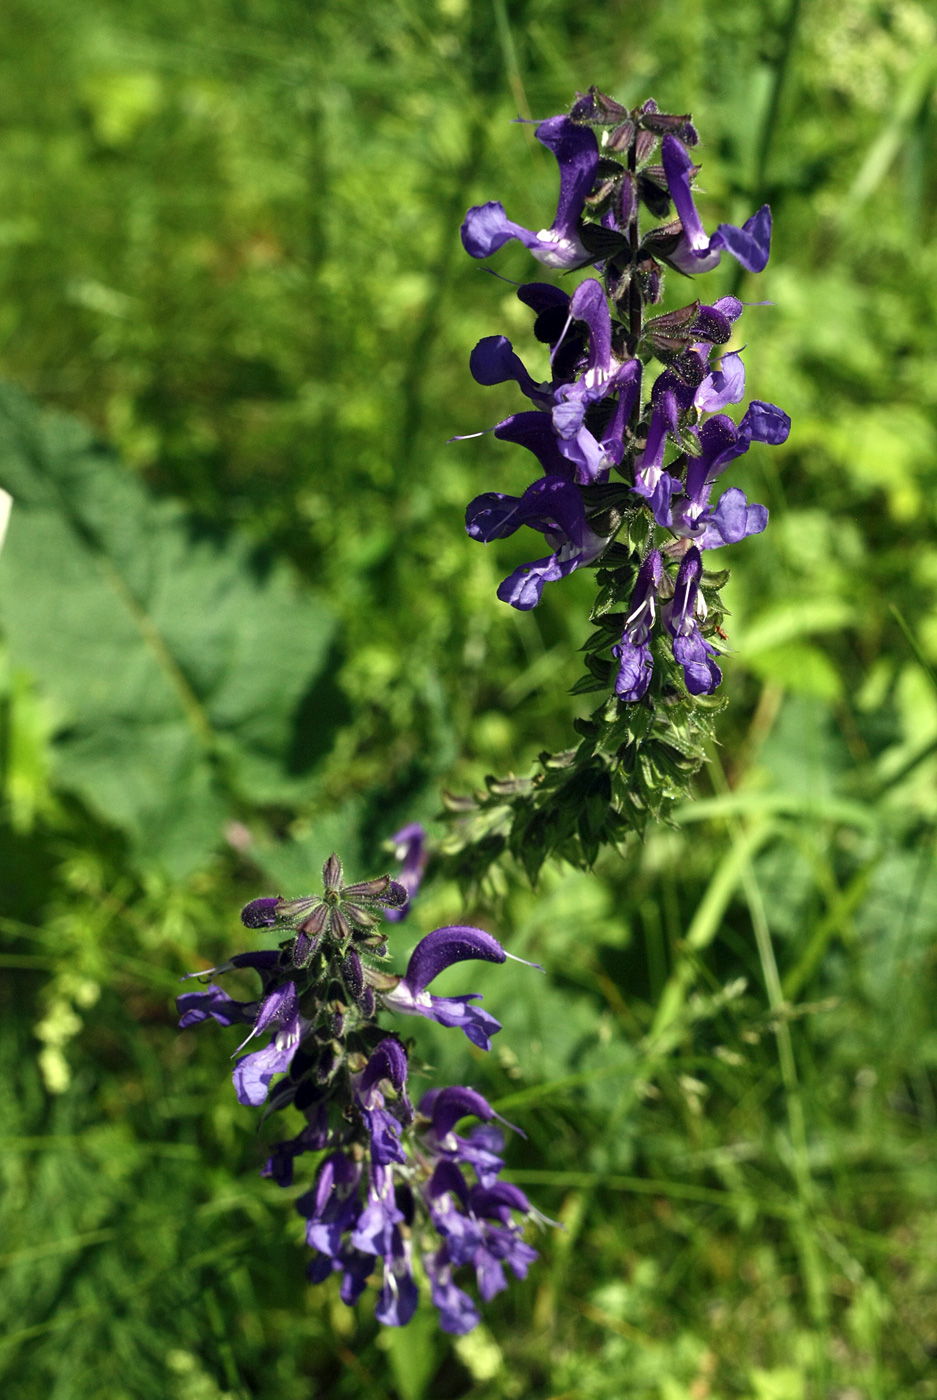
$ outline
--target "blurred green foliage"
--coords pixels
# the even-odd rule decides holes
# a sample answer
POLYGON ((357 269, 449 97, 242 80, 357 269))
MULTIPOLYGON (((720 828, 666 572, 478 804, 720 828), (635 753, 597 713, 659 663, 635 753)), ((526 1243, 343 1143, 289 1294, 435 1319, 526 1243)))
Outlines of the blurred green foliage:
MULTIPOLYGON (((925 0, 726 1, 652 0, 396 0, 356 14, 330 0, 121 0, 11 0, 0 16, 0 374, 0 480, 17 498, 0 569, 2 817, 0 1382, 17 1400, 294 1399, 507 1400, 878 1400, 937 1396, 935 936, 937 920, 937 239, 937 21, 925 0), (555 167, 512 116, 559 112, 590 81, 630 104, 650 94, 701 127, 706 217, 740 220, 767 197, 775 210, 775 255, 760 280, 710 273, 705 290, 772 302, 745 315, 750 389, 793 415, 788 446, 747 456, 747 494, 772 508, 770 530, 731 553, 731 644, 719 749, 680 820, 589 875, 550 867, 534 893, 510 870, 492 903, 467 909, 452 886, 433 884, 394 937, 402 959, 419 934, 448 919, 480 920, 550 975, 480 966, 474 983, 506 1025, 488 1058, 421 1022, 417 1047, 436 1075, 467 1076, 530 1135, 511 1144, 513 1174, 567 1229, 543 1234, 541 1265, 487 1309, 485 1328, 452 1345, 421 1314, 405 1332, 378 1336, 368 1299, 349 1314, 330 1285, 310 1290, 291 1196, 257 1177, 264 1150, 231 1090, 228 1036, 176 1033, 171 1000, 179 975, 243 944, 235 912, 253 894, 302 892, 333 845, 360 876, 382 866, 381 842, 402 820, 433 817, 442 783, 462 789, 568 742, 589 587, 574 575, 525 617, 498 605, 493 591, 524 545, 477 546, 463 536, 462 510, 475 493, 527 485, 525 454, 491 440, 444 445, 510 412, 513 394, 472 384, 466 357, 479 336, 504 331, 536 367, 528 318, 509 290, 463 258, 456 231, 467 204, 494 197, 535 228, 553 208, 555 167)), ((497 270, 528 277, 524 253, 506 249, 497 270)))

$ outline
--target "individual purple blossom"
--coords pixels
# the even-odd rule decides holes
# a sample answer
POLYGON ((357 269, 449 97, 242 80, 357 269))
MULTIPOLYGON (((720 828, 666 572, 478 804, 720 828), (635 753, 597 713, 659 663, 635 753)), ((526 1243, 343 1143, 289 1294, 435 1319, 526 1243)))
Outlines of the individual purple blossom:
POLYGON ((407 1066, 406 1052, 397 1040, 388 1037, 376 1047, 359 1079, 352 1081, 354 1100, 370 1138, 371 1160, 377 1166, 386 1166, 393 1162, 406 1162, 406 1155, 400 1141, 402 1125, 412 1119, 412 1112, 406 1092, 407 1066), (395 1114, 387 1109, 385 1095, 380 1086, 385 1082, 389 1083, 398 1095, 401 1107, 400 1114, 395 1114))
POLYGON ((702 636, 697 619, 698 612, 705 616, 705 604, 699 592, 699 583, 702 572, 702 559, 698 548, 692 545, 683 558, 678 573, 673 597, 663 611, 666 625, 672 636, 674 656, 683 669, 685 684, 692 695, 711 694, 721 682, 722 674, 714 659, 718 653, 702 636))
POLYGON ((390 838, 395 848, 396 857, 401 863, 398 882, 407 892, 407 901, 401 908, 387 909, 383 917, 392 922, 399 922, 406 918, 412 901, 420 887, 429 856, 425 830, 421 823, 415 822, 403 827, 390 838))
POLYGON ((615 692, 624 702, 635 702, 641 699, 648 689, 653 667, 653 661, 649 640, 655 617, 658 593, 663 576, 661 553, 655 549, 650 552, 641 565, 629 605, 629 611, 619 644, 612 648, 612 655, 620 662, 615 684, 615 692))
POLYGON ((485 258, 499 249, 509 240, 519 239, 538 261, 551 268, 570 269, 587 264, 592 258, 579 239, 578 227, 585 200, 593 185, 599 157, 595 135, 590 128, 574 124, 566 116, 555 116, 537 125, 535 135, 540 142, 555 154, 559 167, 560 189, 557 210, 552 226, 534 233, 509 220, 501 203, 494 201, 469 209, 461 229, 463 246, 472 257, 485 258))
POLYGON ((273 1038, 264 1048, 242 1057, 237 1062, 232 1076, 239 1102, 257 1107, 264 1102, 273 1076, 289 1069, 305 1032, 312 1024, 299 1013, 293 983, 288 983, 272 1009, 268 1023, 277 1027, 273 1038))
POLYGON ((421 940, 412 953, 404 976, 393 989, 380 992, 381 1001, 388 1010, 419 1015, 445 1026, 461 1028, 471 1042, 486 1051, 490 1049, 490 1037, 501 1029, 501 1024, 489 1013, 471 1003, 481 1000, 479 993, 455 997, 435 997, 425 989, 444 969, 467 958, 503 963, 507 955, 499 942, 487 932, 470 926, 454 925, 436 929, 421 940))
POLYGON ((238 1023, 253 1024, 259 1011, 260 1002, 242 1002, 234 1000, 221 988, 211 983, 204 993, 185 993, 177 998, 177 1008, 182 1013, 178 1028, 184 1029, 212 1017, 221 1026, 228 1026, 238 1023))
POLYGON ((774 405, 753 400, 737 427, 726 414, 717 414, 705 422, 699 430, 700 454, 689 460, 681 497, 674 503, 665 520, 659 520, 681 537, 693 539, 702 551, 737 542, 766 528, 769 514, 765 506, 748 503, 744 493, 737 487, 727 489, 714 508, 710 504, 710 496, 717 478, 734 459, 748 451, 753 440, 777 446, 786 440, 790 427, 789 417, 774 405))
POLYGON ((562 578, 597 559, 607 547, 608 539, 598 535, 588 527, 582 496, 573 484, 557 476, 548 476, 534 482, 520 498, 500 493, 487 493, 476 498, 466 510, 466 529, 471 537, 486 543, 509 536, 524 524, 543 533, 554 550, 549 556, 518 567, 498 588, 498 598, 521 610, 529 610, 539 603, 545 583, 562 578))
POLYGON ((674 135, 664 135, 661 148, 661 156, 668 189, 682 226, 682 235, 676 249, 666 255, 668 261, 680 271, 690 275, 711 270, 720 263, 722 250, 728 252, 748 271, 761 272, 767 264, 770 252, 771 214, 769 206, 765 204, 740 228, 727 224, 720 224, 711 238, 706 234, 693 200, 691 184, 696 168, 682 143, 674 135))

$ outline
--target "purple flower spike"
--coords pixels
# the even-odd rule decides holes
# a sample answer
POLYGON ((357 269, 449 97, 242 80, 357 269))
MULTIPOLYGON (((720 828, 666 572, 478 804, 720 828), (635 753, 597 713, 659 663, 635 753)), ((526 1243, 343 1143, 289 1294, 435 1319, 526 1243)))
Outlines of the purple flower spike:
POLYGON ((696 168, 682 143, 674 135, 666 135, 662 140, 661 155, 669 192, 676 208, 684 232, 676 249, 666 259, 680 271, 690 275, 711 270, 719 264, 724 249, 749 271, 761 272, 767 264, 770 251, 771 215, 769 206, 765 205, 740 228, 721 223, 711 239, 706 233, 693 201, 691 183, 696 168))
POLYGON ((560 173, 560 190, 557 211, 552 227, 535 233, 509 220, 501 203, 493 201, 470 209, 462 225, 461 234, 464 247, 473 258, 484 258, 495 252, 511 239, 519 239, 538 261, 551 268, 569 269, 591 262, 591 256, 579 240, 578 225, 585 199, 593 186, 599 155, 595 135, 590 128, 576 125, 563 115, 541 122, 536 129, 536 138, 556 155, 560 173))
POLYGON ((502 1028, 494 1017, 472 1003, 481 999, 478 993, 453 998, 432 996, 426 989, 429 983, 446 968, 458 962, 474 958, 503 964, 507 956, 499 942, 485 931, 468 926, 447 926, 434 931, 421 940, 411 955, 405 976, 393 990, 380 994, 387 1009, 423 1016, 445 1026, 461 1028, 472 1043, 485 1050, 490 1050, 490 1037, 502 1028))
POLYGON ((407 916, 411 902, 419 890, 429 855, 426 843, 426 832, 422 824, 416 822, 403 827, 390 838, 395 845, 397 858, 402 863, 398 882, 407 892, 407 901, 402 907, 385 909, 384 918, 392 922, 399 922, 407 916))

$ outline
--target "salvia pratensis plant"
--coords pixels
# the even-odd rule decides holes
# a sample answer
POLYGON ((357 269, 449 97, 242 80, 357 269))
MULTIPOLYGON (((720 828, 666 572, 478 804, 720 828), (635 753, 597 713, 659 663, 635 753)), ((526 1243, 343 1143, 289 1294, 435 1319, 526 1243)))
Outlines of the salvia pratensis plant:
POLYGON ((550 379, 537 383, 504 335, 486 336, 471 353, 470 372, 484 386, 514 381, 530 405, 493 426, 494 437, 531 452, 541 473, 520 497, 488 491, 469 504, 465 524, 470 537, 487 544, 527 527, 545 538, 547 553, 514 570, 498 588, 499 599, 522 611, 538 605, 545 587, 582 568, 595 571, 594 631, 585 644, 586 672, 573 692, 600 692, 602 701, 587 719, 574 722, 581 742, 565 752, 542 754, 534 775, 489 778, 484 793, 446 799, 453 828, 443 846, 449 872, 471 885, 507 850, 534 876, 551 853, 588 868, 604 845, 618 846, 683 795, 701 763, 718 707, 725 571, 705 567, 706 552, 764 531, 769 513, 734 484, 718 494, 719 478, 756 441, 776 445, 786 441, 791 421, 776 405, 752 400, 737 422, 726 410, 744 399, 745 371, 740 350, 726 350, 745 308, 734 295, 649 315, 663 297, 666 268, 688 277, 714 269, 726 253, 750 273, 762 272, 770 256, 771 214, 765 205, 739 227, 723 223, 707 234, 692 196, 698 135, 688 115, 663 114, 651 100, 629 111, 594 89, 578 96, 569 114, 540 122, 535 135, 558 159, 560 192, 553 224, 534 233, 511 221, 498 201, 471 208, 461 228, 463 245, 472 258, 485 258, 516 239, 547 269, 589 272, 571 292, 543 280, 520 284, 516 296, 534 313, 533 334, 549 351, 550 379))
MULTIPOLYGON (((469 536, 486 544, 528 527, 544 537, 548 553, 513 571, 498 588, 499 599, 522 611, 538 605, 545 587, 584 567, 595 571, 594 631, 585 646, 587 673, 574 690, 602 692, 601 704, 578 727, 578 747, 542 757, 533 776, 489 779, 484 793, 446 799, 451 828, 441 847, 440 866, 472 885, 507 851, 534 876, 550 854, 589 867, 603 845, 617 846, 688 790, 718 706, 725 572, 705 568, 706 551, 764 532, 769 514, 734 484, 718 494, 718 479, 755 441, 775 445, 787 439, 790 419, 775 405, 753 400, 736 421, 726 410, 745 398, 742 352, 727 348, 745 307, 734 295, 648 315, 662 301, 665 268, 687 277, 713 269, 726 253, 750 273, 764 270, 770 249, 771 215, 766 205, 739 227, 721 223, 709 236, 693 203, 695 129, 689 116, 661 113, 652 100, 630 111, 592 88, 569 111, 538 124, 535 135, 557 158, 561 186, 553 224, 535 232, 511 221, 498 201, 469 209, 461 230, 467 253, 484 259, 516 239, 547 269, 589 273, 570 291, 542 280, 518 285, 517 296, 534 313, 533 334, 549 351, 550 379, 536 382, 504 336, 487 336, 471 352, 470 372, 484 386, 514 381, 531 405, 494 426, 494 437, 528 449, 542 471, 520 497, 489 491, 471 502, 465 516, 469 536)), ((492 933, 466 924, 436 928, 417 943, 402 974, 387 969, 389 935, 416 896, 431 852, 422 826, 413 822, 391 837, 399 872, 348 885, 334 853, 324 863, 322 893, 301 898, 257 897, 241 913, 245 927, 277 939, 277 946, 239 954, 202 977, 249 969, 260 977, 260 997, 240 1002, 214 983, 178 998, 183 1028, 208 1019, 248 1028, 232 1073, 238 1100, 268 1114, 293 1108, 303 1121, 297 1133, 275 1144, 262 1172, 284 1187, 292 1184, 298 1158, 314 1155, 318 1170, 296 1205, 306 1220, 313 1282, 339 1272, 341 1299, 354 1304, 379 1270, 376 1316, 384 1324, 405 1325, 416 1310, 422 1275, 445 1331, 464 1334, 479 1321, 478 1305, 463 1286, 473 1275, 483 1302, 507 1286, 506 1269, 522 1279, 537 1255, 522 1233, 528 1220, 544 1221, 517 1186, 501 1179, 504 1139, 494 1107, 470 1086, 433 1086, 411 1103, 406 1018, 417 1015, 462 1032, 483 1051, 501 1026, 476 995, 436 996, 428 988, 444 968, 472 959, 501 964, 510 956, 492 933)))

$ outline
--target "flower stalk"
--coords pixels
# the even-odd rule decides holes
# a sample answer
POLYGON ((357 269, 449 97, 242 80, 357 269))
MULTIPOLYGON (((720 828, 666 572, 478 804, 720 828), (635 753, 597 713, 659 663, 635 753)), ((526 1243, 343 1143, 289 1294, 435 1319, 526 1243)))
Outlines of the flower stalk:
POLYGON ((745 398, 743 351, 727 349, 745 307, 734 295, 648 314, 663 301, 666 270, 688 277, 714 269, 726 254, 748 273, 763 272, 770 254, 771 212, 763 205, 740 227, 724 223, 708 234, 694 201, 696 129, 688 115, 662 113, 652 100, 628 110, 595 89, 579 95, 568 113, 539 124, 536 137, 557 156, 561 189, 552 226, 535 233, 511 222, 498 202, 470 208, 461 229, 467 253, 484 258, 516 239, 546 268, 588 274, 571 293, 543 282, 521 284, 516 295, 535 312, 534 336, 549 349, 550 379, 536 382, 505 336, 486 337, 473 350, 469 370, 482 385, 514 381, 532 405, 495 425, 494 437, 522 446, 536 458, 542 473, 520 497, 489 491, 468 504, 465 524, 470 537, 488 545, 526 526, 543 535, 551 552, 516 569, 498 587, 498 598, 521 611, 540 605, 545 587, 582 568, 595 571, 594 631, 584 645, 587 671, 573 693, 603 692, 604 698, 589 718, 575 723, 581 739, 575 750, 543 755, 530 778, 489 778, 485 791, 450 801, 450 832, 443 845, 448 872, 472 885, 508 850, 533 877, 550 854, 589 867, 604 845, 619 845, 684 796, 704 757, 722 676, 725 571, 705 567, 706 552, 763 532, 769 513, 734 484, 718 495, 721 475, 756 442, 778 446, 789 436, 790 419, 774 404, 753 400, 737 423, 726 410, 745 398))

